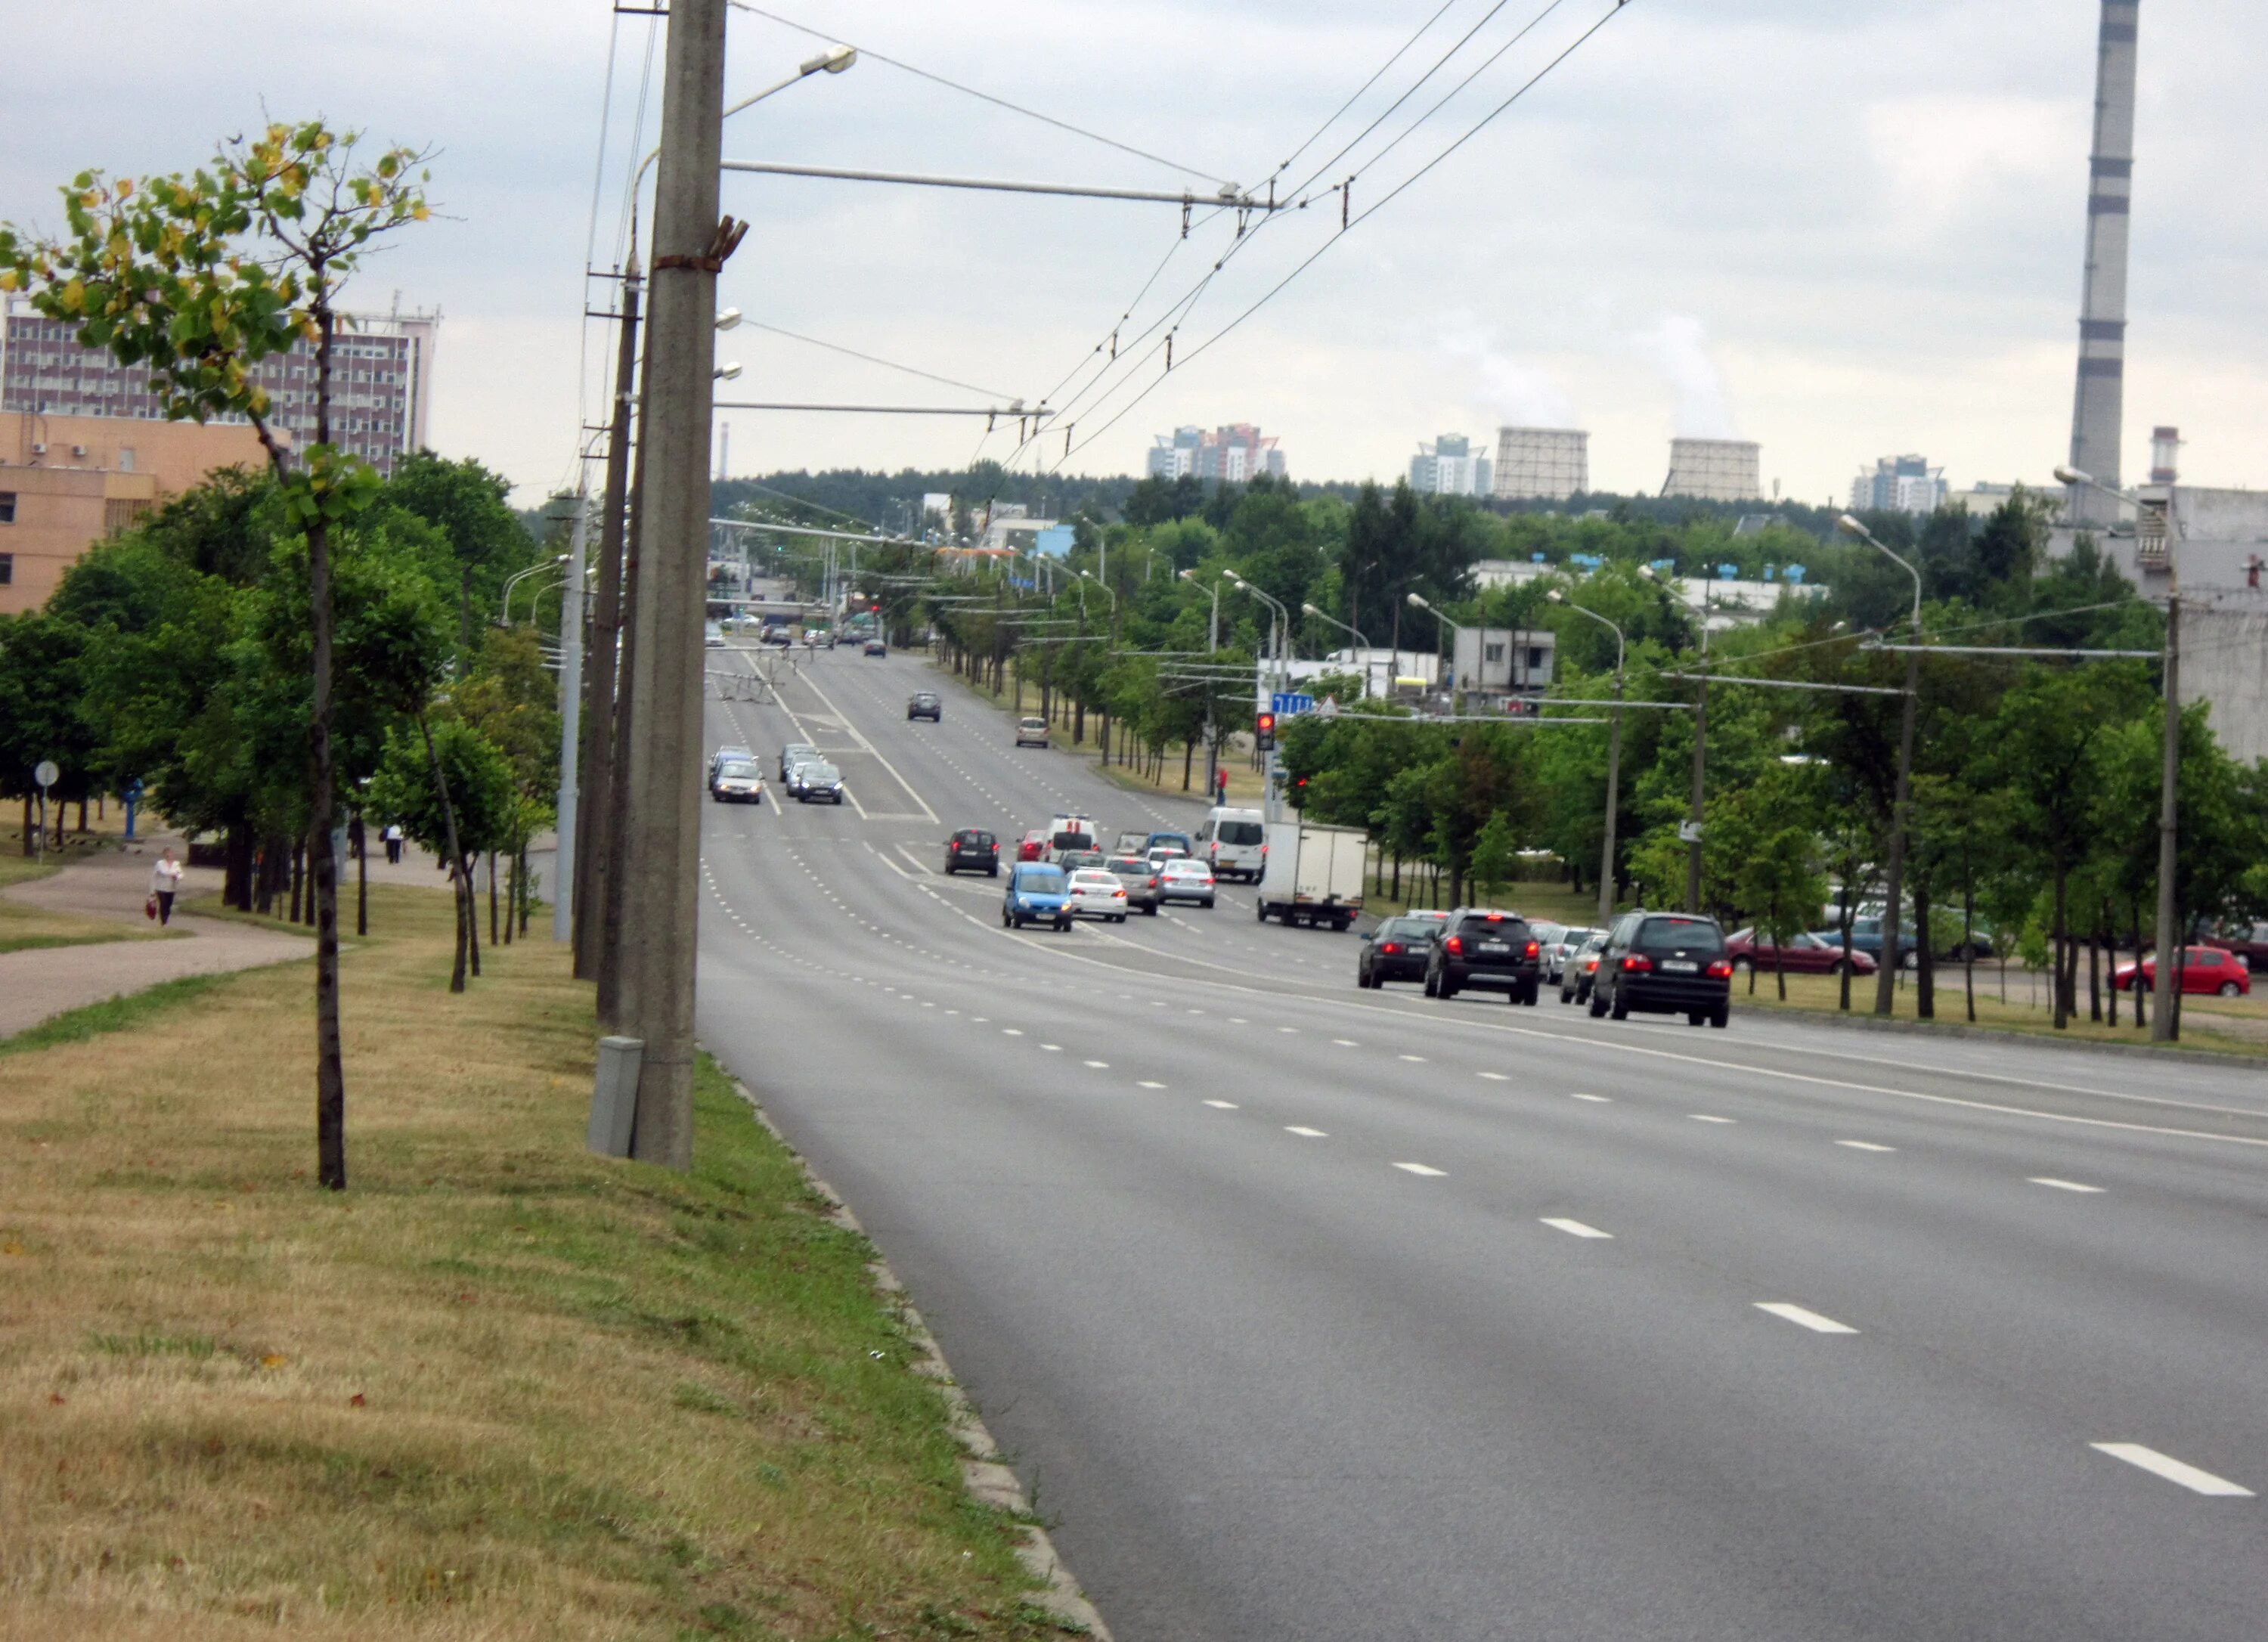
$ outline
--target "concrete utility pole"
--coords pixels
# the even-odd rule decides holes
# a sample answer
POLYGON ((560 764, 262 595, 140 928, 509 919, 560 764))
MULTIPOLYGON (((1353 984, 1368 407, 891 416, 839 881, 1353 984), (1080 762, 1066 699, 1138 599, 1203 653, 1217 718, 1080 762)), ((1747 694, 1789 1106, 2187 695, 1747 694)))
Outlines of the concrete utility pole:
POLYGON ((712 412, 716 275, 736 242, 737 225, 722 225, 718 215, 726 0, 674 0, 669 15, 641 454, 652 486, 642 498, 644 543, 636 600, 637 646, 630 705, 637 721, 623 775, 628 798, 622 838, 620 1027, 644 1044, 631 1142, 632 1157, 681 1169, 690 1167, 699 844, 708 489, 712 412))
POLYGON ((616 814, 614 717, 616 688, 631 437, 632 386, 636 369, 640 281, 634 239, 623 278, 614 402, 607 462, 596 593, 591 625, 592 646, 578 844, 574 973, 580 978, 595 978, 604 922, 608 843, 616 814))
POLYGON ((1918 701, 1919 646, 1924 643, 1921 628, 1922 578, 1917 567, 1881 541, 1854 516, 1845 513, 1837 519, 1840 529, 1869 543, 1908 572, 1913 582, 1911 647, 1907 650, 1902 712, 1900 753, 1896 778, 1885 893, 1885 910, 1881 923, 1881 951, 1878 964, 1874 1014, 1886 1018, 1893 1014, 1897 972, 1903 967, 1902 918, 1903 875, 1910 827, 1911 775, 1918 701))
POLYGON ((558 692, 561 707, 561 771, 556 798, 556 844, 554 856, 553 939, 565 943, 572 939, 578 854, 578 780, 585 598, 585 564, 589 515, 588 496, 579 482, 560 618, 561 666, 558 692))

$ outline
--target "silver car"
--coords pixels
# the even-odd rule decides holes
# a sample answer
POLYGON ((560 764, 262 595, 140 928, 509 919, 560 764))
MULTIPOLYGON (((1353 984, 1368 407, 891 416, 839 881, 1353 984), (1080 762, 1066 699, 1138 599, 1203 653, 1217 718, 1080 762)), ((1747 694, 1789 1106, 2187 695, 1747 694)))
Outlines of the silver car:
POLYGON ((1593 928, 1574 926, 1556 926, 1557 935, 1543 939, 1541 956, 1543 980, 1555 983, 1558 982, 1567 962, 1592 936, 1602 932, 1593 928))
POLYGON ((1215 905, 1215 879, 1211 870, 1202 863, 1184 857, 1165 860, 1157 873, 1160 902, 1188 902, 1210 909, 1215 905))

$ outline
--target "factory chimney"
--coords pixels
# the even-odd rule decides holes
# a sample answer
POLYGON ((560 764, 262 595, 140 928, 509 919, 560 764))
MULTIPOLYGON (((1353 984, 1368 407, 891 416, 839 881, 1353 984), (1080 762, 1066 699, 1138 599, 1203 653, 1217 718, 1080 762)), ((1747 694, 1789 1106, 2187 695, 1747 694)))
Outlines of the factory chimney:
MULTIPOLYGON (((2110 487, 2120 483, 2124 355, 2136 88, 2138 0, 2102 0, 2080 344, 2070 466, 2110 487)), ((2069 495, 2068 516, 2077 524, 2108 525, 2117 519, 2117 504, 2101 493, 2074 485, 2069 495)))

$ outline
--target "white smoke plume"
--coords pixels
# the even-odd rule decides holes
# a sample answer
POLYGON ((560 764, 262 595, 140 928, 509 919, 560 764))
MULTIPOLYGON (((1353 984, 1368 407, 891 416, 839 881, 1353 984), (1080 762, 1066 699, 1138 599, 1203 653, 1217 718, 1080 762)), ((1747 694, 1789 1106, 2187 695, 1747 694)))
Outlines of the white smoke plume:
POLYGON ((1630 334, 1628 341, 1636 351, 1653 364, 1674 389, 1676 399, 1675 431, 1680 438, 1736 438, 1737 430, 1723 378, 1708 351, 1706 330, 1700 319, 1689 315, 1665 313, 1653 328, 1630 334))
POLYGON ((1498 350, 1491 333, 1475 325, 1444 334, 1441 344, 1450 352, 1470 362, 1480 379, 1481 392, 1498 423, 1506 426, 1572 428, 1579 425, 1573 398, 1550 371, 1498 350))

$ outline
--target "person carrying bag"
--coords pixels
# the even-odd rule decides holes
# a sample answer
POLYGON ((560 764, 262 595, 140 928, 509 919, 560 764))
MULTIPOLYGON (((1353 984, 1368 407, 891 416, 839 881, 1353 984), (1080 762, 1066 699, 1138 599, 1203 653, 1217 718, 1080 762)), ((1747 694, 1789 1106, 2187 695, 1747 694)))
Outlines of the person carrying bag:
POLYGON ((150 895, 144 915, 155 917, 162 926, 169 923, 173 903, 183 876, 183 865, 176 859, 172 846, 166 846, 152 866, 150 895))

